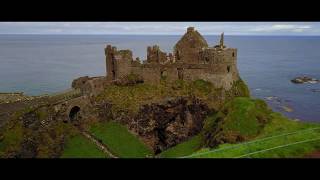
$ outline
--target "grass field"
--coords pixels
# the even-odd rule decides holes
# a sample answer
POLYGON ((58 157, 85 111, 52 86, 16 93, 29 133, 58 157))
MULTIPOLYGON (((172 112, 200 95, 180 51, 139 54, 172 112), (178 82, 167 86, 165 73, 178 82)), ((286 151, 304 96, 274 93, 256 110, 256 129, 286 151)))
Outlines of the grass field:
POLYGON ((290 120, 277 113, 272 113, 272 119, 270 123, 264 128, 262 132, 258 137, 251 141, 237 144, 224 144, 215 149, 202 149, 186 157, 191 158, 279 158, 302 157, 306 154, 320 149, 320 124, 303 123, 290 120))
POLYGON ((108 155, 103 153, 101 150, 99 150, 97 146, 93 143, 87 139, 83 136, 79 134, 80 135, 77 135, 68 140, 64 149, 64 151, 61 157, 62 158, 104 158, 108 157, 108 155))
POLYGON ((198 134, 197 136, 195 136, 189 140, 171 148, 159 154, 159 157, 164 158, 170 158, 179 157, 191 154, 196 151, 199 150, 201 141, 201 138, 198 134))
POLYGON ((126 158, 141 158, 149 156, 153 156, 153 152, 134 135, 129 132, 126 127, 125 127, 118 123, 114 122, 109 122, 105 123, 97 123, 91 126, 90 131, 95 137, 99 139, 110 149, 112 153, 119 157, 126 158))

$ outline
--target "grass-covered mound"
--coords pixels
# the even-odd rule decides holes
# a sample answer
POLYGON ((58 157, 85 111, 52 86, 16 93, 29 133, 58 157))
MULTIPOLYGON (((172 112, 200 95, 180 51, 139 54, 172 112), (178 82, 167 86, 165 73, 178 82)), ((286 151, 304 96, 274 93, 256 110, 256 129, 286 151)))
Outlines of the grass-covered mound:
POLYGON ((126 127, 118 123, 114 122, 106 122, 102 123, 96 123, 91 126, 90 131, 95 137, 99 139, 110 149, 113 154, 119 157, 126 158, 138 158, 151 157, 153 154, 152 150, 150 149, 134 135, 128 131, 126 127))
POLYGON ((60 156, 63 150, 63 145, 68 138, 76 131, 70 124, 66 124, 62 122, 58 121, 47 121, 47 114, 46 109, 42 108, 31 108, 29 107, 24 109, 13 114, 13 115, 6 125, 0 129, 0 157, 11 158, 15 157, 30 158, 55 158, 60 156))
POLYGON ((220 144, 217 148, 213 149, 207 148, 202 149, 190 155, 189 157, 198 158, 280 158, 303 157, 307 154, 316 151, 320 149, 320 124, 308 123, 299 122, 288 119, 285 117, 278 113, 270 113, 271 119, 262 130, 260 134, 257 137, 250 141, 244 142, 237 144, 220 144))
POLYGON ((21 149, 21 144, 23 140, 24 131, 23 122, 18 119, 24 115, 24 114, 29 113, 34 110, 31 108, 26 108, 18 112, 15 112, 10 119, 7 124, 0 129, 0 157, 8 157, 16 152, 21 149))
POLYGON ((239 96, 244 97, 249 97, 249 91, 247 87, 243 81, 240 79, 234 83, 232 88, 228 91, 224 91, 223 89, 214 87, 212 83, 202 80, 191 81, 193 82, 178 80, 171 83, 163 81, 157 85, 154 85, 142 83, 129 86, 109 85, 111 86, 106 87, 105 91, 97 97, 97 101, 107 100, 112 102, 112 113, 115 115, 126 113, 136 113, 142 105, 161 101, 164 99, 172 97, 179 97, 183 96, 188 97, 194 96, 202 100, 207 103, 210 108, 217 109, 227 100, 229 100, 239 96))
POLYGON ((232 100, 227 102, 219 111, 211 115, 209 115, 205 121, 204 127, 201 133, 197 136, 185 142, 167 150, 161 153, 161 157, 180 157, 184 156, 189 155, 198 150, 202 147, 215 147, 221 144, 228 143, 234 143, 243 141, 251 139, 257 137, 262 132, 264 127, 270 120, 271 116, 270 114, 271 112, 264 101, 260 100, 251 99, 246 97, 237 97, 232 100))
POLYGON ((0 133, 0 157, 10 157, 11 155, 12 154, 21 149, 21 145, 23 138, 23 132, 22 123, 12 123, 12 125, 9 125, 2 129, 0 133))
POLYGON ((218 113, 213 114, 206 119, 204 128, 199 135, 162 153, 160 157, 186 157, 225 158, 264 158, 287 157, 302 157, 309 153, 320 149, 320 124, 312 123, 307 123, 291 120, 278 113, 272 112, 262 100, 239 97, 225 104, 218 113))
POLYGON ((108 157, 108 155, 104 153, 92 142, 87 139, 83 136, 79 134, 70 138, 66 143, 64 147, 64 150, 62 155, 61 158, 104 158, 108 157))
POLYGON ((210 147, 214 147, 220 144, 227 143, 233 143, 246 140, 251 139, 255 137, 259 134, 270 119, 270 115, 271 111, 267 106, 267 105, 264 101, 256 99, 252 99, 244 97, 238 97, 228 102, 227 102, 219 112, 207 118, 203 129, 202 136, 204 145, 210 147))
POLYGON ((180 157, 192 154, 194 152, 195 152, 200 149, 201 145, 201 137, 198 135, 197 135, 188 140, 173 147, 168 149, 168 150, 161 152, 158 156, 158 157, 165 158, 169 158, 180 157))

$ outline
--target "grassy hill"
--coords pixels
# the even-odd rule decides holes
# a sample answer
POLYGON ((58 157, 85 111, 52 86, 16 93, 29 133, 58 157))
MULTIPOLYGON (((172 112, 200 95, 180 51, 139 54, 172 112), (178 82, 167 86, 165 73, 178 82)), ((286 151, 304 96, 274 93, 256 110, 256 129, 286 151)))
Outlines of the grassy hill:
POLYGON ((219 148, 212 149, 206 148, 198 151, 190 155, 189 157, 198 158, 279 158, 302 157, 309 153, 320 149, 320 125, 316 124, 296 122, 288 119, 277 113, 272 113, 272 119, 270 123, 266 126, 261 134, 255 139, 250 141, 237 144, 224 144, 217 147, 219 148))
POLYGON ((93 142, 91 142, 83 136, 79 134, 69 139, 66 144, 64 148, 63 154, 62 154, 61 158, 108 158, 109 156, 101 151, 93 142))
POLYGON ((201 135, 202 139, 198 139, 196 144, 200 144, 204 145, 202 149, 193 148, 194 138, 162 153, 164 157, 177 157, 200 158, 267 158, 290 157, 302 157, 306 154, 320 149, 320 124, 299 122, 291 120, 278 113, 275 113, 268 109, 266 105, 260 100, 255 100, 248 98, 237 98, 224 105, 221 111, 214 115, 208 117, 205 127, 201 135), (242 136, 243 139, 235 140, 235 136, 242 136), (209 148, 213 140, 216 146, 209 148))
POLYGON ((164 151, 158 155, 158 157, 165 158, 169 158, 180 157, 192 154, 192 153, 198 151, 201 146, 201 139, 200 135, 198 135, 191 138, 191 139, 177 145, 165 151, 164 151))
POLYGON ((108 122, 104 123, 95 123, 95 124, 91 126, 90 131, 94 136, 102 141, 111 151, 111 152, 117 156, 125 158, 140 158, 149 157, 153 156, 153 153, 151 149, 150 149, 134 135, 128 131, 126 127, 118 123, 114 122, 108 122))

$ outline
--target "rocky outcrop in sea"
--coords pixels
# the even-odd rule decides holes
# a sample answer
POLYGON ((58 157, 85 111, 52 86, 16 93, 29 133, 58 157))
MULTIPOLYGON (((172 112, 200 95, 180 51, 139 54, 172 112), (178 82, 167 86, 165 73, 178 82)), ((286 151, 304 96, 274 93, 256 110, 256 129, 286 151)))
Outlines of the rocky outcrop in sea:
POLYGON ((313 78, 306 76, 301 76, 297 77, 291 80, 292 83, 299 84, 307 83, 314 84, 319 83, 320 81, 319 79, 313 78))

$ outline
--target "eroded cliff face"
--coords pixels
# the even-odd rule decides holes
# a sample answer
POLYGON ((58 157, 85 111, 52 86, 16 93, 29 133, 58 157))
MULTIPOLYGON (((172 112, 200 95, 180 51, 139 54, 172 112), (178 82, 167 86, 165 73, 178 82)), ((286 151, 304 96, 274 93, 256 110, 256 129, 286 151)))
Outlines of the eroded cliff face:
POLYGON ((220 89, 216 89, 212 84, 204 81, 196 81, 188 84, 167 84, 155 86, 147 85, 143 84, 130 86, 113 86, 106 89, 104 93, 98 98, 101 99, 99 107, 100 111, 99 116, 100 120, 111 120, 119 122, 127 126, 129 130, 135 134, 146 144, 154 150, 155 154, 174 146, 194 136, 202 131, 205 120, 209 114, 214 113, 227 101, 239 96, 249 96, 247 86, 241 81, 237 82, 229 91, 224 91, 220 89))
POLYGON ((139 112, 131 121, 127 122, 131 130, 138 134, 144 142, 152 148, 156 154, 179 143, 184 141, 200 132, 202 130, 203 124, 205 118, 211 110, 209 109, 207 105, 196 98, 189 98, 181 97, 164 101, 163 103, 159 103, 147 104, 141 107, 139 112))
POLYGON ((96 97, 84 98, 81 104, 81 109, 78 121, 64 121, 68 116, 69 109, 74 106, 75 102, 71 101, 52 106, 46 106, 21 112, 4 128, 0 128, 0 142, 3 144, 0 147, 0 157, 21 157, 25 158, 44 157, 60 157, 65 141, 75 130, 74 124, 78 128, 85 129, 90 128, 92 122, 101 121, 116 121, 126 125, 131 132, 135 134, 157 154, 190 138, 202 131, 208 115, 219 110, 224 103, 231 100, 235 97, 244 96, 250 96, 247 87, 242 81, 235 82, 229 91, 225 91, 215 88, 211 83, 200 80, 192 82, 186 82, 180 81, 173 84, 162 83, 156 86, 142 83, 130 85, 113 85, 106 87, 105 91, 96 97))

